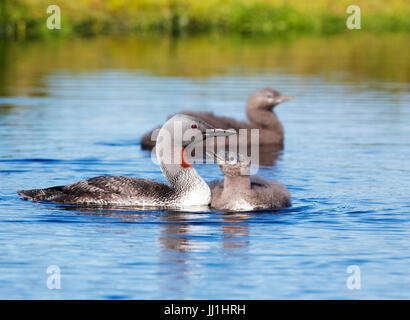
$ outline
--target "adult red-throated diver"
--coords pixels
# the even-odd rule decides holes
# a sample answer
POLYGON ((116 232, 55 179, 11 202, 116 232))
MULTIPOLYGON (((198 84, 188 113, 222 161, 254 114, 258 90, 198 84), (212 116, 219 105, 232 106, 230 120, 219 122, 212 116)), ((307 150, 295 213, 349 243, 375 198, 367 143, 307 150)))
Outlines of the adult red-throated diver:
POLYGON ((257 177, 250 177, 250 161, 240 154, 235 154, 231 152, 222 152, 215 155, 218 164, 224 175, 224 180, 212 182, 210 186, 212 196, 211 207, 215 209, 234 211, 251 211, 261 209, 279 209, 291 206, 291 199, 290 194, 286 187, 277 181, 270 181, 257 177))
POLYGON ((214 136, 225 136, 235 134, 234 131, 215 129, 207 123, 201 120, 185 115, 178 114, 169 119, 160 130, 156 153, 159 164, 168 184, 164 184, 156 181, 139 178, 134 178, 119 176, 101 176, 78 182, 70 185, 53 187, 45 189, 24 190, 17 193, 27 200, 42 201, 51 201, 60 203, 100 205, 136 206, 149 206, 175 208, 190 206, 200 206, 209 205, 211 198, 211 193, 209 187, 189 162, 188 155, 185 149, 191 148, 192 144, 214 136), (192 134, 185 135, 190 129, 192 134), (178 133, 176 127, 181 134, 178 138, 178 133), (192 137, 197 138, 192 142, 192 137), (196 132, 196 136, 191 135, 196 132))
MULTIPOLYGON (((246 112, 249 122, 242 122, 231 118, 216 116, 212 113, 202 112, 184 111, 180 113, 189 115, 207 122, 216 128, 227 129, 233 129, 237 131, 240 129, 259 129, 259 145, 269 145, 275 148, 269 151, 276 151, 283 148, 284 136, 284 129, 279 119, 273 110, 274 107, 283 102, 294 98, 290 96, 284 96, 277 90, 270 88, 264 88, 253 93, 249 96, 246 107, 246 112)), ((156 138, 155 133, 158 131, 154 130, 144 135, 141 139, 141 148, 147 150, 151 150, 155 145, 156 138)), ((250 138, 247 143, 250 143, 250 138)))

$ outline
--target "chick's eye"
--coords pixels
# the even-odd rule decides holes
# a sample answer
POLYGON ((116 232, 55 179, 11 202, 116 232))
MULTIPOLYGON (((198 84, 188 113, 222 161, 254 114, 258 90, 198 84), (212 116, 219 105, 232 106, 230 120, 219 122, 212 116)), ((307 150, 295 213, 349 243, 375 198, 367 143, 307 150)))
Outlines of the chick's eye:
POLYGON ((196 124, 192 124, 191 127, 193 129, 197 129, 197 125, 196 124))

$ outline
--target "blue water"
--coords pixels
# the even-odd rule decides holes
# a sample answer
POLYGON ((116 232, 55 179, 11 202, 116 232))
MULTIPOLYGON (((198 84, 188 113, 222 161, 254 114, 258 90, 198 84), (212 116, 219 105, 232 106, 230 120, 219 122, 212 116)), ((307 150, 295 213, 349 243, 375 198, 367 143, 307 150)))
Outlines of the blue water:
MULTIPOLYGON (((146 70, 128 70, 106 69, 78 72, 56 69, 39 76, 37 85, 13 92, 0 98, 0 299, 331 299, 410 298, 410 101, 409 84, 380 81, 358 82, 330 80, 318 75, 287 74, 285 70, 247 70, 238 66, 224 75, 199 77, 155 75, 146 70), (292 195, 293 207, 284 210, 233 214, 211 211, 201 213, 97 209, 24 201, 16 194, 16 190, 62 185, 104 174, 142 177, 164 181, 161 171, 150 159, 150 152, 140 150, 139 137, 164 121, 169 114, 182 110, 204 110, 245 120, 244 104, 249 93, 267 85, 296 98, 278 107, 277 112, 286 129, 286 146, 275 163, 260 168, 258 174, 268 179, 275 179, 287 185, 292 195), (61 269, 61 289, 48 290, 46 269, 53 264, 61 269), (352 290, 347 287, 347 268, 352 265, 360 267, 360 289, 352 290)), ((197 165, 197 169, 207 182, 223 177, 216 165, 197 165)))

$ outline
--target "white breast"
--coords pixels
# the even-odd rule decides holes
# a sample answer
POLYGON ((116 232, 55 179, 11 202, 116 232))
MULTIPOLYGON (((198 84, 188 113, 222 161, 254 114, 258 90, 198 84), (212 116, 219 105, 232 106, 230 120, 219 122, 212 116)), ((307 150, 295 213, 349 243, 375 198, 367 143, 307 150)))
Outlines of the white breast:
POLYGON ((202 206, 207 206, 210 204, 211 200, 211 192, 208 186, 209 185, 201 185, 194 189, 188 193, 181 197, 181 202, 180 202, 182 206, 195 206, 193 205, 202 206))

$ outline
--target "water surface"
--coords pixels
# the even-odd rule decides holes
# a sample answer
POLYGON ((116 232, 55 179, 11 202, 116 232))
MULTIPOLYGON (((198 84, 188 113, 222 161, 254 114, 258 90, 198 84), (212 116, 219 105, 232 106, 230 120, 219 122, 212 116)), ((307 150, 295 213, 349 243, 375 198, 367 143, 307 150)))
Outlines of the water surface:
MULTIPOLYGON (((239 299, 410 298, 410 165, 410 113, 408 37, 400 35, 275 40, 205 39, 185 39, 176 42, 165 39, 120 39, 70 40, 59 43, 21 43, 1 44, 0 60, 0 298, 5 299, 169 299, 239 299), (212 211, 198 213, 167 211, 147 211, 98 209, 23 201, 15 190, 67 184, 104 174, 144 177, 164 181, 161 171, 150 159, 150 153, 140 149, 139 136, 163 122, 169 114, 188 109, 209 111, 245 120, 244 106, 247 95, 267 85, 296 98, 278 107, 277 112, 286 128, 286 147, 271 164, 261 167, 258 174, 267 179, 275 179, 287 185, 292 194, 293 206, 284 210, 234 214, 212 211), (55 264, 61 269, 61 290, 47 289, 47 267, 55 264), (347 266, 358 265, 361 271, 361 290, 347 289, 347 266)), ((216 165, 198 165, 197 169, 207 182, 223 177, 216 165)))

